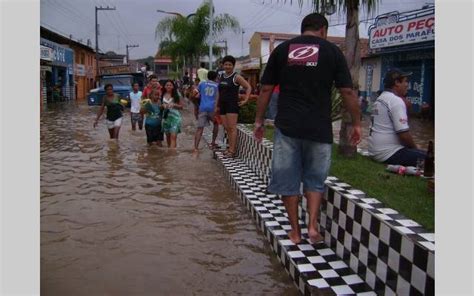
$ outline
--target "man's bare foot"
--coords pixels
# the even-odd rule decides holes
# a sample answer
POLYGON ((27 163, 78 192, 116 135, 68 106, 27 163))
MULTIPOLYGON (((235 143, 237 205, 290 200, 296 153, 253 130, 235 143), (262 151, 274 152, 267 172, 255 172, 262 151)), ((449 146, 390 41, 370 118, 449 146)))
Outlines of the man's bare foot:
POLYGON ((293 231, 289 231, 288 235, 290 239, 293 243, 297 244, 301 242, 301 234, 299 233, 297 233, 293 231))
POLYGON ((311 242, 311 243, 315 244, 324 241, 324 238, 320 233, 313 229, 309 229, 308 231, 308 235, 311 242))

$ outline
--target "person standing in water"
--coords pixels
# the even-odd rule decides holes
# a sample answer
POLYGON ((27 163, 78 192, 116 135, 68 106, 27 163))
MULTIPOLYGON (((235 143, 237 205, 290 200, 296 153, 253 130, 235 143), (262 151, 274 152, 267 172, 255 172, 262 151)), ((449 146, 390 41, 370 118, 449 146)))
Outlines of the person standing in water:
POLYGON ((200 83, 198 87, 200 101, 198 118, 197 125, 197 129, 195 135, 194 152, 197 152, 199 149, 199 144, 203 133, 204 127, 209 126, 209 122, 213 120, 213 130, 212 141, 209 148, 213 149, 217 147, 216 140, 218 132, 218 123, 214 119, 215 115, 217 111, 218 86, 216 82, 217 76, 217 72, 213 71, 208 71, 208 80, 200 83))
POLYGON ((139 86, 138 82, 134 82, 132 86, 133 90, 129 95, 131 102, 131 118, 132 130, 135 131, 138 122, 138 126, 139 130, 142 130, 143 126, 143 116, 140 112, 140 103, 142 95, 142 91, 139 91, 139 86))
POLYGON ((234 157, 236 152, 237 134, 237 123, 239 111, 239 107, 247 102, 251 93, 251 86, 243 77, 235 72, 234 69, 236 61, 233 56, 226 56, 222 59, 224 72, 221 76, 219 82, 219 93, 218 104, 222 122, 229 138, 229 148, 225 151, 224 156, 229 157, 234 157), (242 86, 245 90, 245 94, 242 101, 239 102, 239 88, 242 86))
POLYGON ((164 109, 163 114, 163 131, 166 135, 167 144, 169 148, 177 148, 177 134, 181 132, 181 126, 182 118, 179 110, 183 109, 183 101, 180 97, 176 88, 172 80, 167 80, 164 86, 164 90, 163 92, 161 101, 164 109))
POLYGON ((93 126, 96 127, 100 118, 104 112, 105 108, 107 108, 106 117, 106 123, 109 133, 111 139, 118 139, 119 135, 120 127, 121 127, 123 114, 122 113, 124 109, 123 102, 121 102, 119 95, 113 92, 113 84, 106 84, 104 88, 106 93, 102 100, 102 104, 99 110, 95 121, 93 126))
POLYGON ((149 93, 149 99, 145 99, 143 102, 143 105, 140 111, 142 115, 146 115, 145 125, 145 129, 147 137, 147 142, 150 146, 154 144, 160 147, 162 147, 163 136, 161 120, 162 120, 162 106, 160 98, 160 93, 156 88, 149 93))

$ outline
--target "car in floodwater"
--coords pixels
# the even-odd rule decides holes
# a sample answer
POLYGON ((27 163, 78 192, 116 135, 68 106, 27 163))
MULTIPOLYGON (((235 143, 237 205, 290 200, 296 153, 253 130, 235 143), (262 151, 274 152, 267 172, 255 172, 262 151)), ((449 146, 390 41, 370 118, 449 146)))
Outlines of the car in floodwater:
POLYGON ((143 73, 131 73, 129 74, 103 75, 100 76, 99 87, 91 90, 87 95, 87 101, 90 106, 98 105, 102 105, 102 100, 105 95, 105 88, 104 88, 106 84, 112 84, 113 86, 114 93, 117 93, 120 97, 129 101, 129 94, 132 90, 133 83, 138 82, 141 90, 143 88, 144 82, 143 73))

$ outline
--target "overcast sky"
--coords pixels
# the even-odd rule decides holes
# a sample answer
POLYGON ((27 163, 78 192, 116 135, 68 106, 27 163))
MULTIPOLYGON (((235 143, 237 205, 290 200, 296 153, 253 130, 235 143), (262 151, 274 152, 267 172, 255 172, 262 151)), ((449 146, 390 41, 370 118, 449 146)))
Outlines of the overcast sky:
MULTIPOLYGON (((116 7, 115 11, 99 11, 99 20, 100 28, 99 45, 101 50, 105 52, 111 50, 121 54, 126 54, 125 45, 139 44, 139 48, 130 48, 130 59, 154 56, 158 48, 159 40, 155 39, 155 28, 158 22, 168 15, 156 12, 157 9, 178 12, 184 15, 194 12, 204 0, 41 0, 40 17, 42 25, 52 30, 67 36, 72 35, 74 39, 90 40, 95 48, 94 22, 95 6, 109 7, 116 7)), ((237 56, 249 53, 248 42, 252 35, 256 31, 290 33, 299 33, 299 28, 302 18, 311 11, 310 4, 305 4, 300 10, 296 0, 291 5, 289 0, 285 3, 267 0, 214 0, 216 14, 225 13, 235 16, 246 33, 225 32, 219 40, 228 40, 229 54, 237 56)), ((382 0, 374 16, 361 12, 360 19, 365 20, 374 18, 378 14, 394 11, 404 12, 420 8, 427 3, 433 3, 433 0, 382 0)), ((335 14, 329 17, 329 35, 336 36, 344 36, 345 26, 345 14, 335 14)), ((360 24, 360 37, 367 37, 369 27, 373 20, 360 24)))

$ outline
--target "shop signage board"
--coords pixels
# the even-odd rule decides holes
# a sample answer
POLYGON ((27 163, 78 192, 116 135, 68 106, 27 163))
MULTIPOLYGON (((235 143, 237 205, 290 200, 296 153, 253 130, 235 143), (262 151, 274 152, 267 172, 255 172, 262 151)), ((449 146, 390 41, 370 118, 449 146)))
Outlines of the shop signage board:
POLYGON ((117 65, 115 66, 111 66, 101 67, 100 70, 100 75, 111 75, 120 74, 131 73, 129 65, 117 65))
POLYGON ((369 48, 372 49, 389 47, 429 41, 433 41, 435 37, 435 16, 433 11, 433 13, 408 19, 400 20, 396 14, 389 17, 378 18, 375 24, 369 30, 369 48))
POLYGON ((86 76, 86 69, 85 65, 81 64, 76 64, 75 67, 75 75, 78 76, 86 76))
POLYGON ((40 38, 40 44, 42 47, 46 47, 50 48, 52 52, 51 57, 53 66, 54 65, 68 67, 68 65, 71 65, 70 69, 74 68, 72 66, 74 58, 73 50, 51 41, 44 38, 40 38))
POLYGON ((41 60, 52 61, 53 59, 53 50, 51 48, 44 46, 40 45, 40 58, 41 60))

